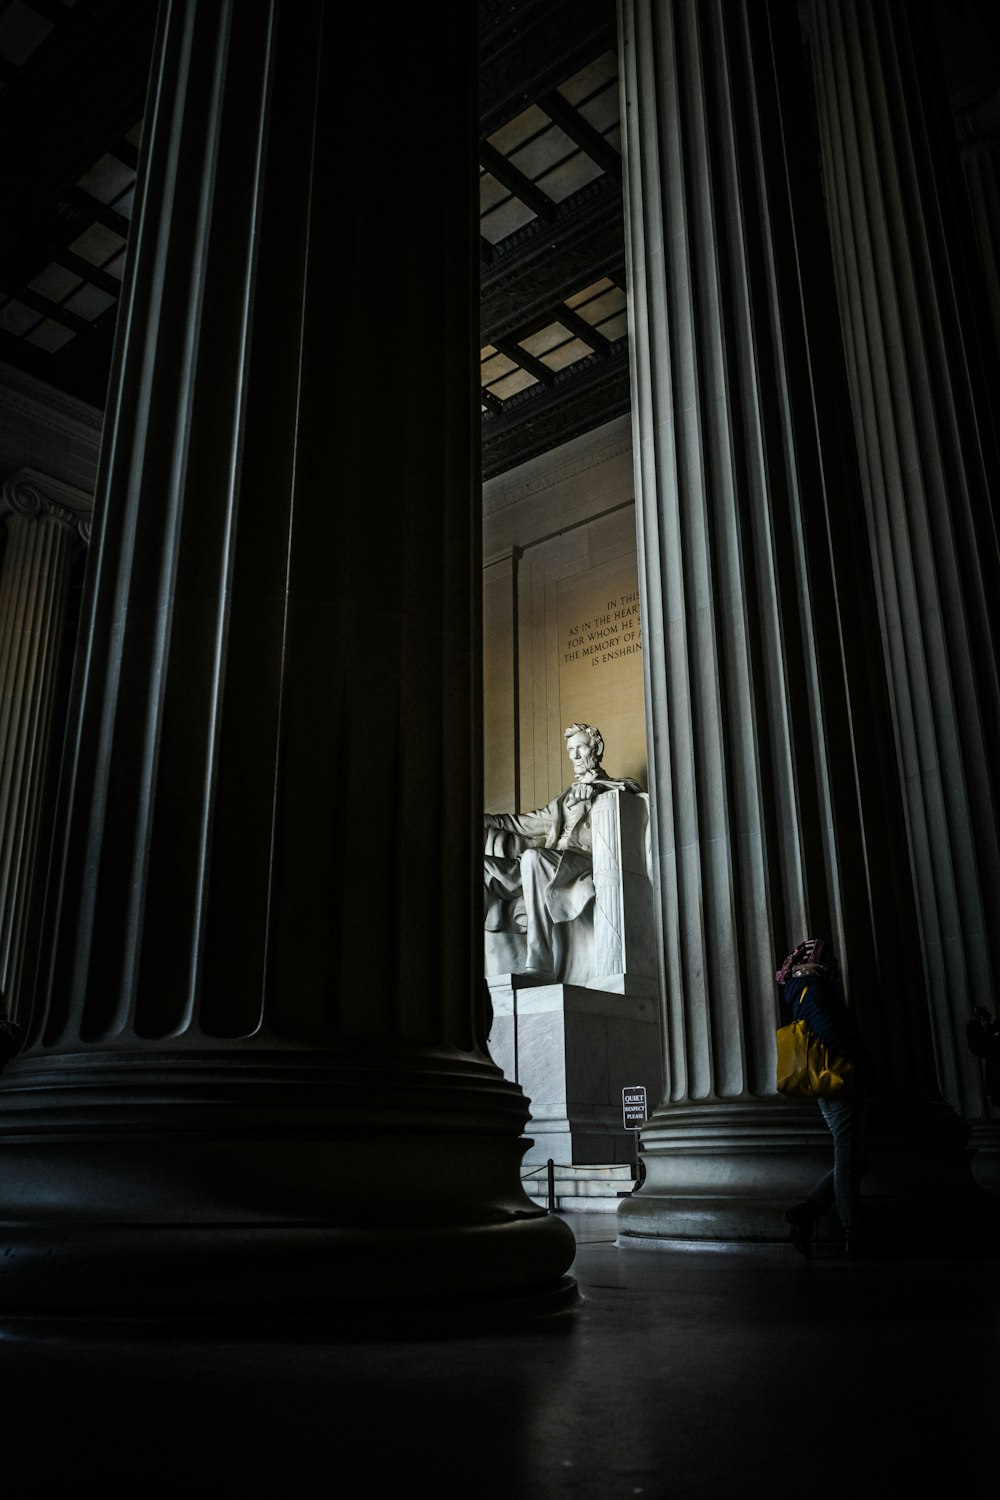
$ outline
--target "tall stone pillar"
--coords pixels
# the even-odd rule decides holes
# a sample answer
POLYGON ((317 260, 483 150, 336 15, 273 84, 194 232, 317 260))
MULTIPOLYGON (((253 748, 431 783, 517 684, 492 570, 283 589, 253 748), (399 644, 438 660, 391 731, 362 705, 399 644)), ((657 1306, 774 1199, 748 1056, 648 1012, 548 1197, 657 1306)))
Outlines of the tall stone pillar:
POLYGON ((53 713, 63 646, 72 557, 89 531, 92 502, 83 492, 30 470, 21 470, 5 481, 0 502, 0 520, 6 520, 6 543, 0 575, 0 989, 8 1016, 17 1022, 21 1011, 21 981, 31 903, 36 884, 40 833, 53 727, 53 713))
POLYGON ((980 262, 985 282, 990 318, 986 343, 992 342, 994 351, 1000 350, 1000 86, 995 86, 976 101, 968 101, 954 114, 955 126, 980 262))
POLYGON ((618 1212, 623 1237, 771 1239, 787 1233, 780 1210, 806 1191, 829 1160, 829 1141, 813 1105, 796 1108, 774 1093, 775 962, 806 934, 826 933, 843 957, 850 996, 877 1064, 881 1091, 908 1099, 908 1146, 897 1130, 884 1155, 920 1150, 922 1130, 959 1160, 964 1129, 937 1103, 903 823, 860 481, 845 421, 847 394, 814 157, 810 160, 796 8, 709 0, 624 0, 621 10, 634 445, 654 840, 665 1003, 666 1097, 642 1133, 647 1182, 618 1212))
MULTIPOLYGON (((1000 591, 996 495, 1000 469, 982 346, 989 346, 989 305, 984 284, 969 272, 960 228, 966 214, 947 113, 936 108, 928 14, 896 0, 809 0, 804 9, 812 55, 836 277, 891 700, 938 1069, 946 1099, 970 1119, 985 1112, 980 1069, 964 1042, 970 1005, 997 1003, 996 936, 1000 923, 1000 812, 995 769, 1000 720, 996 604, 1000 591)), ((989 270, 988 224, 980 221, 981 247, 989 270)))
POLYGON ((474 11, 460 4, 398 12, 388 30, 378 9, 165 0, 160 17, 96 513, 92 577, 61 811, 65 834, 47 916, 49 969, 24 1052, 0 1087, 0 1293, 5 1307, 327 1314, 342 1322, 415 1308, 560 1306, 574 1243, 567 1227, 531 1206, 518 1182, 526 1101, 486 1057, 481 1021, 479 586, 476 406, 474 11))

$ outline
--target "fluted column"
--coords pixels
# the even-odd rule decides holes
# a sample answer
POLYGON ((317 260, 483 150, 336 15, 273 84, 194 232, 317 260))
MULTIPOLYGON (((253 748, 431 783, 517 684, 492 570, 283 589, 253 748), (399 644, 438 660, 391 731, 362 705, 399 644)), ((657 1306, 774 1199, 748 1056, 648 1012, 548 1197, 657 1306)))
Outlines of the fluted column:
POLYGON ((6 521, 6 543, 0 575, 0 987, 9 1017, 17 1021, 21 1012, 21 979, 30 908, 37 877, 38 847, 53 725, 52 719, 62 652, 71 565, 75 551, 89 532, 91 501, 84 493, 29 470, 21 470, 5 481, 0 502, 0 521, 6 521))
POLYGON ((399 12, 388 30, 378 9, 165 0, 160 17, 103 462, 76 726, 63 779, 65 840, 48 920, 52 964, 26 1049, 0 1087, 5 1305, 325 1312, 344 1322, 388 1309, 559 1302, 574 1244, 566 1226, 533 1208, 518 1183, 526 1102, 484 1053, 479 902, 479 499, 475 434, 474 12, 459 4, 399 12))
POLYGON ((878 1066, 882 1091, 910 1099, 911 1147, 919 1152, 920 1106, 956 1149, 965 1136, 950 1114, 935 1123, 935 1088, 887 695, 859 477, 846 425, 847 397, 814 158, 809 155, 796 8, 715 0, 626 0, 621 9, 634 444, 655 861, 665 1010, 665 1098, 642 1133, 647 1183, 619 1212, 620 1233, 634 1237, 769 1238, 785 1235, 780 1209, 810 1186, 830 1149, 812 1105, 797 1111, 774 1093, 775 961, 806 933, 828 934, 843 956, 849 994, 878 1066))
POLYGON ((990 90, 974 101, 967 101, 955 114, 954 121, 979 257, 985 283, 990 319, 987 346, 992 339, 994 355, 1000 350, 1000 85, 995 84, 990 90))
POLYGON ((995 768, 1000 719, 996 625, 1000 575, 995 493, 998 475, 995 424, 980 351, 989 316, 983 288, 967 271, 959 228, 966 205, 954 206, 954 158, 948 118, 934 109, 933 38, 924 10, 892 0, 810 0, 806 6, 839 299, 896 737, 938 1069, 945 1095, 964 1115, 974 1118, 985 1110, 979 1066, 966 1047, 964 1029, 971 1004, 995 1002, 997 975, 994 951, 1000 920, 1000 815, 995 768))

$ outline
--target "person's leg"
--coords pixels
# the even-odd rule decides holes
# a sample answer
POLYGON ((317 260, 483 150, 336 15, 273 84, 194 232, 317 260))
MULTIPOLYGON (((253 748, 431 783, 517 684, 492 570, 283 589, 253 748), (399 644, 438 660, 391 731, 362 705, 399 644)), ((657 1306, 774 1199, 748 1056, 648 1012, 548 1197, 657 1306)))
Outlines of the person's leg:
MULTIPOLYGON (((790 1236, 793 1244, 798 1251, 807 1256, 811 1255, 813 1236, 818 1219, 835 1202, 836 1186, 836 1170, 835 1165, 822 1175, 812 1189, 806 1199, 785 1211, 785 1217, 790 1226, 790 1236)), ((824 1112, 824 1122, 831 1128, 824 1112)))
POLYGON ((833 1183, 838 1213, 842 1226, 849 1240, 861 1226, 860 1187, 865 1168, 865 1112, 863 1098, 859 1095, 847 1099, 837 1098, 819 1100, 820 1109, 833 1137, 834 1145, 833 1183))
POLYGON ((835 1202, 835 1170, 832 1166, 817 1182, 811 1190, 806 1201, 814 1207, 817 1217, 828 1209, 835 1202))
POLYGON ((784 1216, 790 1227, 790 1238, 793 1245, 802 1255, 809 1257, 812 1253, 812 1243, 815 1226, 821 1212, 811 1197, 785 1210, 784 1216))

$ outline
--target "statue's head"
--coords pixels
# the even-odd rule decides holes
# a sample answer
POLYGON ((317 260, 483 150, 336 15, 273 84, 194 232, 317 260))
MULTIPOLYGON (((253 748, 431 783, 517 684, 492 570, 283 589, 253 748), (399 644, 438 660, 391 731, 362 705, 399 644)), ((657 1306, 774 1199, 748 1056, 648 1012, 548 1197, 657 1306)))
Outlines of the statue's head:
POLYGON ((575 723, 564 730, 567 751, 577 778, 596 774, 601 768, 601 761, 604 751, 604 740, 599 730, 595 726, 584 723, 575 723))

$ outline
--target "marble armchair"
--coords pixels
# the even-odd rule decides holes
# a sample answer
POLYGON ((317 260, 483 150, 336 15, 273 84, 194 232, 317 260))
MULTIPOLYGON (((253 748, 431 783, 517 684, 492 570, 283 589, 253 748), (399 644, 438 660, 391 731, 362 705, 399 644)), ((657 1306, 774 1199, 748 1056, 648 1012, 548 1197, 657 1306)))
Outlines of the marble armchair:
MULTIPOLYGON (((595 799, 591 811, 594 899, 573 922, 553 923, 552 942, 557 979, 563 983, 618 994, 653 996, 656 991, 656 974, 648 794, 609 789, 595 799)), ((485 973, 491 982, 522 974, 526 967, 526 939, 522 932, 485 932, 485 973)), ((511 856, 520 853, 525 841, 512 832, 494 830, 489 837, 486 853, 511 856)))

